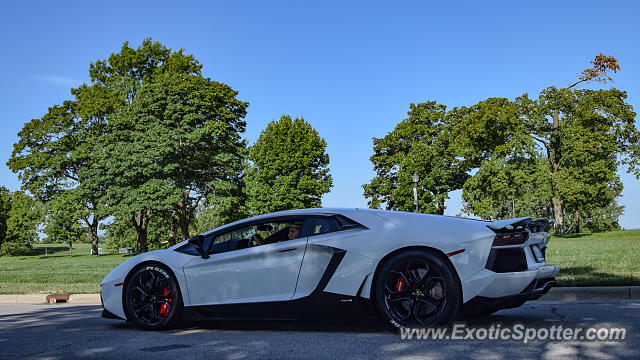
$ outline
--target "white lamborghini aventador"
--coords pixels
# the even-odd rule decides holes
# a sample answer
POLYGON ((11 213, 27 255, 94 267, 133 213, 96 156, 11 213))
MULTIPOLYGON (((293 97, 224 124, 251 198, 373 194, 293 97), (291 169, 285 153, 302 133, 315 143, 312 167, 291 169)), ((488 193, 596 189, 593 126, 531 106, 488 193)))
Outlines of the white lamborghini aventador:
POLYGON ((490 222, 443 216, 364 209, 320 209, 285 211, 249 218, 214 229, 164 250, 153 251, 130 258, 110 272, 100 284, 105 317, 127 319, 147 329, 162 329, 170 327, 185 316, 248 318, 297 318, 312 316, 374 314, 392 327, 412 327, 448 324, 460 312, 464 315, 479 315, 521 305, 526 301, 539 297, 553 286, 560 267, 545 264, 544 256, 549 237, 546 231, 550 223, 545 219, 520 218, 490 222))

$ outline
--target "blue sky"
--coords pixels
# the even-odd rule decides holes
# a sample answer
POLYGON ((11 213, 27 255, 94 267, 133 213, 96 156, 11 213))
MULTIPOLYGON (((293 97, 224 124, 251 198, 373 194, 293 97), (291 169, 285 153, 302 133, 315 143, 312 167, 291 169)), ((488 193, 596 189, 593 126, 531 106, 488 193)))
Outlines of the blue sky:
MULTIPOLYGON (((20 187, 17 177, 5 165, 23 123, 43 115, 48 107, 70 97, 69 88, 88 80, 88 64, 117 51, 126 39, 135 47, 148 36, 173 49, 183 48, 201 61, 205 75, 239 90, 239 98, 249 102, 246 138, 252 143, 269 121, 285 114, 305 117, 327 141, 334 183, 332 191, 324 197, 324 206, 367 206, 360 187, 374 176, 369 158, 372 154, 372 137, 382 137, 406 116, 410 103, 434 100, 451 107, 473 104, 489 97, 515 97, 527 92, 534 97, 543 87, 568 85, 598 52, 616 56, 623 70, 614 76, 616 87, 628 91, 628 102, 640 111, 640 2, 628 1, 594 2, 588 1, 428 2, 345 2, 212 1, 92 2, 13 1, 0 3, 0 106, 0 183, 14 190, 20 187)), ((627 207, 620 224, 627 228, 640 228, 640 182, 622 169, 621 175, 625 188, 620 202, 627 207)), ((456 215, 460 209, 460 192, 454 192, 447 204, 447 214, 456 215)))

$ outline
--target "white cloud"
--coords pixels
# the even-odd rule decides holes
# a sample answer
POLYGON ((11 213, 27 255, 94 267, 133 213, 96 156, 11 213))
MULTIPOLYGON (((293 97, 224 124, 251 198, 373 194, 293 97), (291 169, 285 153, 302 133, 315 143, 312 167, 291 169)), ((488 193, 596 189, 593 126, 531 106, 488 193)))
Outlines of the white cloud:
POLYGON ((37 79, 51 85, 55 86, 68 88, 77 87, 83 83, 83 81, 71 78, 61 76, 51 75, 36 75, 37 79))

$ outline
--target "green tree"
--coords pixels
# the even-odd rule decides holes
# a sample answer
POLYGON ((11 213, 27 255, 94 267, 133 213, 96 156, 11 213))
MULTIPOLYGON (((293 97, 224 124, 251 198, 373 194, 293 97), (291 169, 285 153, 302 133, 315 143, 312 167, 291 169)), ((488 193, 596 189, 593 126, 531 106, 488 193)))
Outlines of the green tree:
MULTIPOLYGON (((96 140, 102 133, 103 121, 94 116, 82 115, 89 106, 88 104, 102 102, 97 93, 88 96, 88 91, 82 90, 83 94, 74 101, 66 101, 60 106, 52 106, 41 119, 34 119, 27 123, 18 134, 19 140, 14 146, 13 153, 7 164, 13 171, 18 173, 23 188, 33 194, 38 201, 45 203, 68 197, 70 192, 74 192, 74 196, 85 195, 77 199, 79 204, 84 204, 82 212, 74 213, 81 217, 92 231, 94 246, 93 253, 97 253, 97 231, 98 223, 101 219, 96 212, 100 205, 99 197, 103 189, 102 183, 92 178, 93 174, 91 170, 93 161, 91 157, 92 149, 95 149, 96 140)), ((80 90, 76 94, 80 96, 80 90)))
POLYGON ((582 217, 583 222, 588 231, 593 232, 600 232, 621 230, 618 220, 624 211, 624 206, 619 205, 616 201, 612 201, 607 207, 593 208, 586 211, 582 217))
POLYGON ((101 200, 105 192, 105 185, 96 170, 96 156, 100 140, 107 128, 108 118, 129 105, 135 98, 140 88, 157 74, 170 72, 175 73, 199 74, 201 67, 192 55, 185 55, 182 50, 175 52, 150 39, 145 39, 141 45, 135 49, 125 42, 118 53, 111 54, 110 58, 91 63, 89 69, 91 84, 84 84, 71 91, 73 99, 54 106, 40 119, 34 119, 25 125, 18 135, 19 139, 7 164, 11 170, 18 173, 24 188, 44 204, 58 197, 67 198, 67 191, 73 190, 73 195, 83 207, 83 211, 77 213, 90 230, 92 241, 92 253, 97 255, 98 233, 99 223, 110 215, 109 210, 104 208, 101 200))
POLYGON ((369 205, 375 208, 385 204, 387 209, 408 210, 413 208, 411 174, 419 174, 418 195, 419 206, 422 211, 442 214, 448 192, 463 188, 464 212, 492 219, 523 215, 555 217, 557 232, 564 231, 563 218, 567 212, 571 213, 574 231, 579 230, 581 214, 599 214, 602 208, 612 208, 623 187, 616 172, 619 164, 627 164, 629 171, 640 177, 640 136, 634 124, 635 114, 626 100, 626 93, 617 89, 601 90, 576 90, 571 88, 590 81, 608 82, 607 72, 621 69, 614 58, 599 54, 592 62, 593 67, 582 72, 577 82, 565 89, 547 88, 534 101, 525 94, 514 101, 504 98, 489 98, 469 107, 454 108, 446 112, 445 106, 430 102, 411 106, 409 117, 398 124, 394 130, 382 139, 374 139, 374 154, 371 158, 377 176, 368 184, 364 185, 365 196, 371 198, 369 205))
POLYGON ((51 243, 65 243, 69 248, 69 256, 73 255, 73 243, 80 242, 82 238, 86 237, 89 232, 85 223, 84 227, 80 219, 83 217, 84 208, 78 204, 72 196, 65 199, 61 196, 48 203, 45 210, 45 226, 43 231, 48 237, 47 241, 51 243))
POLYGON ((529 136, 528 124, 521 119, 521 110, 517 104, 505 98, 491 98, 481 101, 465 110, 465 115, 452 124, 452 132, 462 150, 459 156, 469 160, 470 166, 467 171, 475 173, 463 184, 463 207, 462 212, 493 220, 518 216, 545 216, 547 208, 545 196, 548 190, 548 182, 542 161, 543 157, 538 152, 535 141, 529 136))
POLYGON ((473 214, 482 218, 494 220, 507 218, 528 216, 537 217, 547 217, 551 215, 549 201, 551 197, 549 180, 547 176, 546 163, 542 158, 519 156, 496 156, 483 162, 475 174, 464 184, 462 197, 463 201, 462 213, 473 214))
MULTIPOLYGON (((117 253, 120 248, 137 248, 137 233, 135 228, 131 224, 131 219, 116 219, 107 224, 103 225, 105 231, 105 245, 108 252, 117 253)), ((168 247, 163 242, 168 240, 170 231, 176 220, 167 212, 154 214, 149 221, 147 229, 147 244, 148 250, 155 250, 168 247)))
POLYGON ((229 194, 236 185, 246 147, 240 135, 245 129, 246 124, 242 119, 245 115, 248 104, 237 99, 237 92, 228 86, 196 75, 166 73, 159 75, 140 89, 132 104, 111 119, 107 133, 102 139, 100 171, 107 188, 105 200, 110 210, 120 219, 130 218, 136 230, 138 242, 137 251, 142 252, 147 250, 147 227, 153 215, 160 212, 173 212, 184 239, 189 238, 189 228, 194 219, 197 207, 212 193, 219 196, 229 194))
POLYGON ((11 204, 11 193, 5 186, 0 186, 0 257, 2 254, 2 246, 6 239, 7 231, 7 222, 10 214, 11 204))
POLYGON ((326 153, 326 142, 311 125, 302 118, 292 119, 289 115, 284 115, 277 121, 270 122, 260 135, 257 141, 250 147, 245 179, 247 199, 247 206, 252 215, 262 214, 276 211, 292 209, 320 207, 322 194, 328 193, 332 185, 332 178, 328 167, 329 163, 329 157, 326 153))
POLYGON ((418 207, 421 212, 443 214, 446 200, 449 192, 461 188, 467 178, 468 161, 460 157, 458 144, 450 132, 451 126, 462 112, 457 108, 448 112, 445 106, 432 101, 424 103, 411 104, 407 118, 399 123, 393 130, 383 138, 373 138, 374 154, 370 158, 377 176, 368 184, 363 185, 365 197, 370 198, 369 207, 378 208, 384 204, 387 210, 414 211, 413 181, 412 176, 415 172, 419 178, 417 189, 418 197, 418 207))
POLYGON ((639 142, 640 137, 635 126, 635 113, 630 104, 626 103, 626 92, 615 89, 603 90, 577 90, 571 89, 580 84, 595 81, 603 83, 613 81, 608 72, 616 72, 621 69, 614 57, 600 54, 591 61, 592 67, 583 71, 576 82, 566 88, 549 87, 541 92, 537 100, 530 100, 526 94, 515 100, 523 110, 523 118, 530 126, 530 135, 537 141, 548 161, 549 176, 551 183, 553 212, 556 232, 565 232, 564 217, 567 209, 574 209, 575 229, 579 230, 579 217, 580 208, 589 212, 591 208, 608 206, 620 193, 622 186, 615 171, 620 163, 617 157, 621 157, 623 163, 629 165, 629 170, 640 176, 638 165, 640 158, 639 142))
POLYGON ((5 240, 2 245, 5 253, 9 255, 22 255, 28 253, 31 248, 33 243, 38 240, 38 227, 41 222, 41 208, 37 201, 22 191, 16 191, 11 193, 9 214, 6 224, 7 227, 5 240))
POLYGON ((193 233, 201 233, 229 223, 235 221, 248 217, 248 211, 246 207, 246 195, 243 188, 243 178, 238 178, 238 182, 232 183, 226 191, 212 194, 207 197, 207 201, 197 208, 196 212, 195 219, 190 228, 193 233))
POLYGON ((523 107, 523 121, 527 122, 531 128, 529 135, 536 141, 542 154, 546 156, 548 175, 551 186, 551 200, 555 222, 556 231, 560 233, 567 231, 563 221, 568 210, 574 214, 574 230, 579 230, 580 211, 590 211, 595 208, 605 207, 621 194, 622 185, 616 172, 621 162, 628 164, 630 172, 636 169, 639 156, 635 144, 639 137, 635 124, 635 113, 630 105, 626 101, 626 92, 615 89, 587 90, 557 89, 552 87, 542 91, 537 100, 531 100, 525 95, 515 100, 523 107))
POLYGON ((472 105, 470 114, 455 125, 458 130, 457 138, 468 142, 466 148, 476 149, 462 155, 466 158, 479 156, 482 160, 474 176, 465 183, 463 192, 464 212, 492 219, 516 216, 555 216, 557 232, 565 232, 564 219, 566 213, 571 212, 573 231, 579 231, 580 212, 591 212, 595 209, 605 207, 621 194, 622 185, 616 172, 619 164, 618 156, 622 156, 633 168, 634 164, 633 138, 637 138, 637 131, 633 125, 635 114, 630 105, 625 102, 626 94, 616 89, 604 90, 578 90, 549 88, 542 91, 538 99, 532 100, 525 94, 512 102, 506 99, 490 106, 472 105), (494 109, 503 109, 514 108, 509 117, 510 126, 503 127, 494 109), (488 121, 482 119, 497 119, 488 121))

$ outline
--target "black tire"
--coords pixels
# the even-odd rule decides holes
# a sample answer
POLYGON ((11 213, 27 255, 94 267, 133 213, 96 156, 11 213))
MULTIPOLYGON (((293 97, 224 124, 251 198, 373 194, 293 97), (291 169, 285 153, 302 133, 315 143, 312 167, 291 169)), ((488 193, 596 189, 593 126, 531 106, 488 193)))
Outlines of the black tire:
POLYGON ((422 327, 443 325, 448 324, 454 320, 461 306, 462 299, 460 286, 455 271, 447 261, 439 256, 426 251, 413 250, 400 253, 389 259, 381 268, 374 281, 373 296, 378 314, 391 330, 397 331, 400 327, 422 327))
POLYGON ((173 328, 180 320, 183 308, 183 303, 178 283, 172 274, 165 266, 158 264, 149 264, 139 268, 128 277, 124 290, 124 306, 128 320, 131 320, 146 330, 163 330, 173 328))

